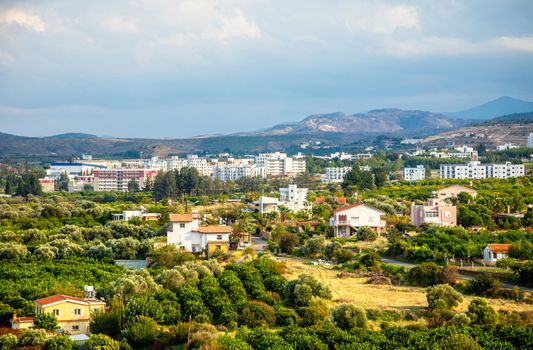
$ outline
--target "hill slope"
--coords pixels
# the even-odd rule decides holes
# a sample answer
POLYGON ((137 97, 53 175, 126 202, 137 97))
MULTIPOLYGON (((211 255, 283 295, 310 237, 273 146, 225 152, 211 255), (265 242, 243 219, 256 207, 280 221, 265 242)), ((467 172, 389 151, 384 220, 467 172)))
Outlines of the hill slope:
POLYGON ((505 96, 501 97, 478 106, 465 110, 456 112, 444 113, 446 115, 454 118, 467 119, 490 119, 495 117, 517 113, 521 113, 533 111, 533 102, 525 101, 505 96))

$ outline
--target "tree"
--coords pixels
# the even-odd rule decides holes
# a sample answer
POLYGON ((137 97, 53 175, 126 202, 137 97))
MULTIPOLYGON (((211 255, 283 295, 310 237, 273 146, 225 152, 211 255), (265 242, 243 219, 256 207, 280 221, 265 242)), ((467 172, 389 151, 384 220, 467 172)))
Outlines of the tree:
POLYGON ((69 177, 68 176, 66 173, 61 173, 60 176, 58 183, 58 190, 64 192, 68 192, 69 177))
POLYGON ((362 171, 356 164, 351 170, 347 172, 342 183, 342 188, 346 190, 349 186, 356 186, 359 190, 372 189, 375 187, 374 181, 374 177, 373 177, 371 172, 367 171, 362 171))
POLYGON ((469 288, 471 292, 477 295, 486 295, 493 296, 497 294, 501 290, 502 284, 495 278, 494 278, 492 274, 488 273, 481 273, 474 281, 470 281, 469 288))
POLYGON ((325 285, 318 281, 313 275, 303 274, 296 279, 288 282, 285 288, 285 301, 290 305, 301 306, 305 306, 309 305, 313 298, 316 297, 327 299, 331 299, 332 295, 330 289, 325 285))
POLYGON ((46 340, 46 333, 44 329, 29 329, 25 331, 25 332, 19 340, 19 345, 26 346, 39 346, 44 344, 46 340))
POLYGON ((120 350, 120 343, 106 335, 102 334, 91 334, 88 339, 84 346, 84 350, 120 350))
POLYGON ((272 307, 263 302, 259 301, 251 301, 246 304, 241 313, 241 321, 242 323, 251 327, 264 327, 268 328, 273 326, 276 320, 275 311, 272 307))
POLYGON ((325 241, 324 237, 320 236, 315 236, 317 237, 312 237, 306 241, 304 246, 303 249, 303 253, 308 257, 316 257, 320 255, 324 249, 325 247, 325 241))
POLYGON ((374 168, 374 179, 375 185, 377 188, 381 188, 386 183, 387 179, 387 173, 385 169, 381 167, 377 168, 374 168))
POLYGON ((438 349, 443 349, 466 350, 477 350, 482 349, 473 337, 467 334, 453 333, 443 338, 439 343, 438 349))
POLYGON ((177 265, 180 265, 188 261, 194 260, 194 254, 183 250, 178 249, 175 245, 169 244, 156 249, 152 250, 151 255, 155 263, 159 266, 163 266, 170 269, 177 265))
POLYGON ((365 311, 361 308, 359 308, 352 304, 342 304, 335 308, 332 312, 332 316, 334 321, 338 327, 345 330, 349 330, 355 328, 360 328, 367 329, 367 319, 365 311))
POLYGON ((374 241, 378 238, 378 234, 373 230, 369 227, 365 226, 361 226, 357 231, 357 239, 363 241, 374 241))
POLYGON ((44 313, 37 315, 34 319, 34 326, 37 328, 41 328, 49 331, 53 331, 59 328, 59 326, 57 318, 53 313, 44 313))
POLYGON ((431 310, 451 310, 457 306, 462 300, 461 294, 454 289, 448 284, 441 284, 428 288, 426 296, 428 303, 428 308, 431 310))
POLYGON ((16 336, 13 334, 9 333, 4 335, 0 336, 0 350, 12 350, 17 348, 17 344, 18 340, 16 336))
POLYGON ((46 350, 73 350, 78 348, 76 344, 70 339, 68 335, 58 335, 51 338, 49 338, 45 341, 44 348, 46 350))
POLYGON ((132 179, 128 182, 127 186, 128 192, 138 192, 140 190, 139 185, 139 183, 134 179, 132 179))
POLYGON ((28 250, 26 246, 18 243, 8 242, 10 243, 4 243, 0 242, 0 260, 6 260, 15 261, 22 260, 28 256, 28 250))
POLYGON ((319 325, 323 323, 329 315, 330 313, 329 307, 323 299, 316 298, 310 301, 308 306, 303 307, 299 308, 299 312, 301 316, 300 326, 308 326, 319 325))
POLYGON ((485 299, 476 298, 471 301, 468 307, 466 314, 471 319, 471 323, 474 324, 493 326, 498 322, 498 316, 493 307, 489 305, 485 299))
POLYGON ((98 311, 91 313, 90 329, 92 333, 99 333, 107 335, 113 338, 117 337, 120 333, 120 328, 122 316, 122 311, 123 307, 121 308, 117 306, 112 308, 109 312, 104 312, 98 311))
POLYGON ((154 320, 149 317, 143 316, 136 316, 127 323, 125 332, 126 336, 130 341, 132 345, 136 345, 142 347, 149 345, 152 343, 159 333, 159 326, 154 320))
POLYGON ((427 263, 423 263, 410 269, 407 275, 407 279, 411 284, 420 286, 425 287, 435 285, 437 282, 437 278, 440 271, 440 267, 436 264, 432 262, 427 263))
POLYGON ((449 265, 444 267, 439 271, 437 275, 436 282, 438 284, 448 284, 452 285, 456 284, 457 280, 459 276, 458 268, 455 266, 449 265))
POLYGON ((281 251, 282 252, 288 254, 292 254, 296 245, 298 242, 298 238, 296 234, 288 233, 283 233, 285 234, 281 234, 278 238, 278 245, 281 251))

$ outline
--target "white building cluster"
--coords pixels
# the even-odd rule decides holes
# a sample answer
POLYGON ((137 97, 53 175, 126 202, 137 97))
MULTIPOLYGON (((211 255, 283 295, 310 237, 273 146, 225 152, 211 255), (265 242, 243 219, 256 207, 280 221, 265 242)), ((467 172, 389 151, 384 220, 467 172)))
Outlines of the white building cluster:
POLYGON ((426 172, 424 165, 417 165, 416 167, 410 168, 404 168, 404 180, 409 181, 425 180, 426 172))
POLYGON ((255 202, 259 212, 262 214, 279 210, 279 207, 283 206, 294 212, 303 211, 309 211, 312 209, 312 205, 307 200, 308 188, 298 188, 296 184, 291 184, 286 188, 280 188, 279 191, 280 198, 261 196, 258 201, 255 202))
POLYGON ((496 178, 504 179, 524 176, 525 173, 524 164, 514 164, 507 162, 504 164, 482 164, 476 161, 473 161, 466 164, 441 164, 440 169, 440 177, 447 179, 473 179, 496 178))

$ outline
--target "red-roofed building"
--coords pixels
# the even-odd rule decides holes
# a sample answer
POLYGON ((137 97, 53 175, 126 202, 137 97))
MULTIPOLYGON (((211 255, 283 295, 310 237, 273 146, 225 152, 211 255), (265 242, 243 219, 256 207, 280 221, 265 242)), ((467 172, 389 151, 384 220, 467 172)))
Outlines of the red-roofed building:
POLYGON ((496 264, 497 261, 501 259, 508 258, 509 256, 509 251, 511 247, 511 244, 488 244, 483 251, 483 259, 486 264, 492 265, 496 264))
POLYGON ((333 216, 330 220, 330 225, 334 228, 334 237, 347 238, 353 236, 359 228, 364 226, 369 227, 374 230, 375 230, 379 235, 386 226, 386 222, 380 218, 386 214, 379 210, 367 206, 361 203, 355 203, 335 210, 333 216))

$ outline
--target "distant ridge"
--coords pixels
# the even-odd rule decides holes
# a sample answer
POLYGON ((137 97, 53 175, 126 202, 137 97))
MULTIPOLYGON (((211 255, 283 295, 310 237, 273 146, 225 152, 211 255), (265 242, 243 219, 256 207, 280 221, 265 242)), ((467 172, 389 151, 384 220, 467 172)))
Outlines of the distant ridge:
POLYGON ((491 119, 491 122, 533 122, 533 111, 525 113, 516 113, 498 117, 491 119))
POLYGON ((98 136, 90 134, 82 133, 64 133, 62 134, 61 134, 49 136, 46 138, 66 139, 71 139, 73 138, 78 139, 82 139, 99 138, 98 136))
POLYGON ((501 116, 504 116, 516 113, 523 113, 533 111, 533 102, 521 100, 506 96, 503 96, 496 99, 475 107, 470 108, 466 110, 456 112, 442 113, 453 118, 466 119, 489 119, 501 116))

